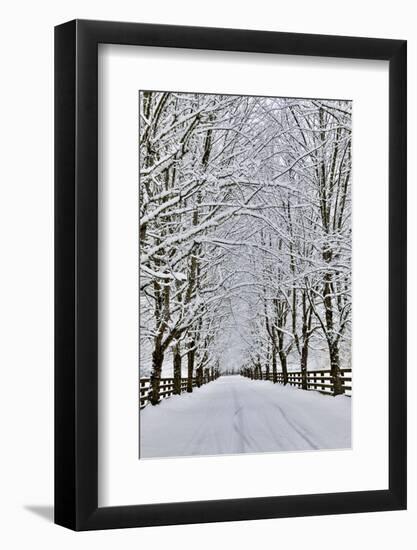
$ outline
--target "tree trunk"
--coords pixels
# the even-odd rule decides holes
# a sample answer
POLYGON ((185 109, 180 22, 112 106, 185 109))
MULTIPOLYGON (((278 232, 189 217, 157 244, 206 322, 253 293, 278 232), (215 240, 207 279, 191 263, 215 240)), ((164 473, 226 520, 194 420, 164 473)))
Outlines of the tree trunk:
MULTIPOLYGON (((324 297, 326 326, 328 334, 327 338, 329 350, 333 391, 334 395, 344 394, 344 392, 340 375, 340 368, 339 349, 338 344, 333 335, 334 331, 332 291, 332 277, 330 273, 326 273, 324 281, 324 297)), ((326 254, 326 260, 328 257, 326 254)))
POLYGON ((331 372, 333 387, 333 393, 336 397, 336 395, 344 394, 344 390, 340 374, 340 364, 338 344, 337 343, 333 343, 329 345, 331 368, 331 372))
POLYGON ((301 360, 300 367, 301 365, 302 383, 302 387, 303 391, 308 389, 307 378, 307 371, 308 349, 308 340, 304 340, 303 343, 301 351, 301 360))
POLYGON ((286 353, 282 351, 279 351, 279 354, 281 365, 283 376, 283 384, 287 386, 288 380, 287 359, 286 353))
POLYGON ((181 393, 181 362, 182 362, 180 350, 180 344, 178 343, 174 346, 173 353, 173 370, 174 382, 173 393, 177 395, 181 393))
POLYGON ((152 354, 152 371, 150 381, 151 392, 150 393, 150 401, 152 405, 158 404, 160 400, 160 382, 162 369, 163 359, 164 356, 160 345, 157 344, 152 354))
POLYGON ((277 374, 277 366, 276 349, 275 344, 273 341, 272 352, 272 367, 273 383, 277 383, 278 379, 277 374))
POLYGON ((311 307, 307 309, 306 297, 306 293, 303 291, 302 300, 302 343, 300 364, 302 377, 302 389, 306 390, 308 389, 307 378, 307 369, 308 359, 309 343, 311 324, 311 320, 312 312, 311 307))
POLYGON ((188 362, 187 383, 187 392, 190 393, 193 391, 193 377, 194 371, 195 351, 194 346, 195 344, 193 340, 190 344, 189 349, 187 355, 188 362))
POLYGON ((201 387, 203 383, 203 370, 202 366, 199 366, 196 370, 196 385, 197 387, 201 387))
MULTIPOLYGON (((280 360, 283 377, 283 384, 287 386, 288 380, 287 359, 287 355, 285 351, 284 350, 284 335, 280 330, 278 333, 278 352, 280 360)), ((281 326, 285 323, 280 322, 280 326, 281 326)))

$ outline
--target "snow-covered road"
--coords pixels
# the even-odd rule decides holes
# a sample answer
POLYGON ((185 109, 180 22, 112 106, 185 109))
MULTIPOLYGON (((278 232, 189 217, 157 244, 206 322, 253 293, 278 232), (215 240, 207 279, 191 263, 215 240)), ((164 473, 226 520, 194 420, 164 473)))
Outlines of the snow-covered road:
POLYGON ((351 399, 345 396, 333 397, 281 385, 266 381, 254 381, 238 376, 224 376, 188 394, 184 394, 164 400, 156 407, 148 406, 140 412, 140 458, 290 451, 347 448, 351 446, 351 399))

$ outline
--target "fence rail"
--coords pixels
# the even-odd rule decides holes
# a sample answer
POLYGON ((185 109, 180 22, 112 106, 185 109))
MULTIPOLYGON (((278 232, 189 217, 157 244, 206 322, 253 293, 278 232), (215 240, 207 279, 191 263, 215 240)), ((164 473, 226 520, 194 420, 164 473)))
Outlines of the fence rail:
MULTIPOLYGON (((322 370, 320 371, 308 371, 305 374, 307 385, 307 390, 315 390, 330 395, 334 393, 334 378, 332 375, 330 370, 322 370)), ((340 380, 342 385, 343 393, 349 394, 352 390, 352 376, 351 378, 352 369, 340 369, 340 380)), ((288 385, 302 388, 303 374, 301 371, 288 371, 288 385)), ((243 375, 252 379, 273 381, 273 373, 269 372, 269 374, 262 372, 260 376, 258 372, 251 372, 253 373, 243 375)), ((277 382, 282 384, 284 381, 282 372, 277 372, 277 382)))
MULTIPOLYGON (((143 409, 149 402, 151 388, 150 383, 150 378, 140 378, 139 385, 139 394, 140 408, 143 409)), ((174 378, 160 378, 160 390, 159 394, 161 398, 168 398, 174 394, 174 378)), ((187 391, 188 378, 181 378, 181 393, 187 391)), ((201 385, 205 384, 215 379, 215 376, 209 375, 203 375, 201 385)), ((192 386, 193 388, 197 386, 197 377, 192 377, 192 386)))

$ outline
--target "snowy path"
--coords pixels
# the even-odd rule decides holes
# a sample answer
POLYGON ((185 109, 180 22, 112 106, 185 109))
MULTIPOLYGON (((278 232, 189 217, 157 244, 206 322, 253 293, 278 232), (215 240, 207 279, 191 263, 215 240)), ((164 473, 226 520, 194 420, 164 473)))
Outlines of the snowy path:
POLYGON ((197 389, 193 393, 170 397, 156 407, 148 406, 140 412, 141 442, 141 458, 267 452, 346 448, 351 446, 351 399, 342 395, 336 398, 264 381, 254 381, 238 376, 226 376, 197 389))

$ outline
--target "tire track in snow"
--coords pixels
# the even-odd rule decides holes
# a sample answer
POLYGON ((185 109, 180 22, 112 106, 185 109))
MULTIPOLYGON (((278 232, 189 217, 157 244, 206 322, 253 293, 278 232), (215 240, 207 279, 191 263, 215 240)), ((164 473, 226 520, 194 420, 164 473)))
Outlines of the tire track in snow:
MULTIPOLYGON (((274 399, 265 399, 262 392, 263 400, 270 406, 263 409, 264 417, 263 425, 268 427, 268 429, 274 439, 281 447, 282 443, 282 439, 277 432, 278 423, 278 419, 273 416, 270 409, 279 411, 281 417, 296 435, 304 441, 311 449, 316 450, 320 447, 315 443, 311 439, 304 428, 299 425, 295 420, 290 418, 280 405, 276 403, 277 398, 278 396, 274 395, 274 399), (274 418, 274 423, 273 427, 271 426, 270 417, 274 418)), ((282 432, 288 436, 288 430, 283 429, 282 432)), ((262 386, 259 386, 259 390, 258 390, 260 394, 262 386)), ((289 441, 288 437, 284 437, 289 441)), ((296 443, 296 440, 291 442, 296 443)))
POLYGON ((237 436, 237 448, 233 450, 233 452, 240 453, 250 451, 252 450, 252 445, 245 433, 245 423, 243 419, 243 415, 241 413, 244 407, 241 403, 237 392, 234 386, 232 386, 232 397, 234 405, 233 424, 233 428, 234 432, 237 436))
POLYGON ((275 405, 275 408, 278 409, 284 419, 287 423, 305 442, 310 445, 311 448, 317 450, 319 447, 314 443, 311 440, 304 432, 304 431, 301 427, 297 425, 297 423, 289 419, 285 412, 282 409, 279 405, 275 405))

